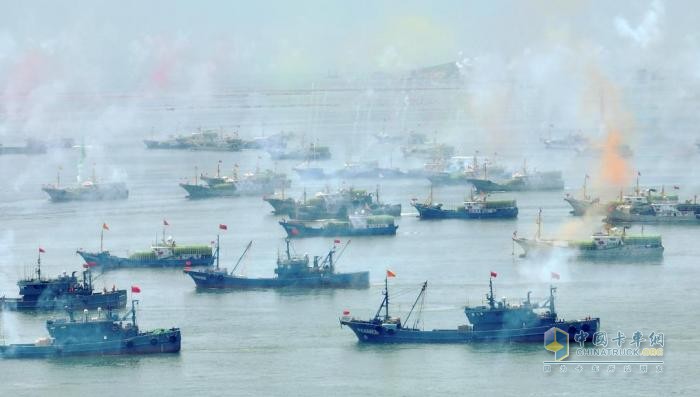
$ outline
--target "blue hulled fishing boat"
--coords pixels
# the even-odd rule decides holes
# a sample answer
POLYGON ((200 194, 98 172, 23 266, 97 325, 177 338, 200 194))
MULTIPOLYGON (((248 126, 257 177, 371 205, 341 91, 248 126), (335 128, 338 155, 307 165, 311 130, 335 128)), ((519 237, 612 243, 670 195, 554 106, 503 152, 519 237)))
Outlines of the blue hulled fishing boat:
POLYGON ((510 219, 517 218, 518 212, 518 208, 515 200, 499 200, 495 201, 487 200, 486 194, 476 198, 472 196, 470 200, 465 201, 462 205, 455 208, 444 208, 442 203, 433 203, 431 186, 430 196, 426 202, 420 204, 415 198, 411 203, 417 210, 421 219, 510 219))
POLYGON ((542 305, 530 302, 530 294, 518 305, 510 305, 504 300, 498 301, 494 298, 492 278, 497 275, 493 271, 489 283, 489 292, 486 296, 489 305, 472 307, 468 306, 464 309, 469 324, 459 326, 455 329, 436 329, 428 331, 418 328, 419 320, 414 320, 413 325, 408 325, 415 308, 425 295, 428 282, 423 283, 421 290, 405 320, 397 317, 391 317, 389 313, 389 300, 388 283, 385 279, 384 298, 373 319, 367 320, 360 320, 350 316, 349 312, 345 311, 340 321, 341 326, 347 326, 354 332, 360 342, 373 343, 469 343, 492 342, 535 342, 542 343, 544 334, 552 327, 556 327, 568 333, 572 341, 577 333, 589 341, 599 328, 600 318, 588 318, 571 321, 565 321, 558 318, 555 308, 554 300, 556 288, 551 285, 549 299, 542 305))

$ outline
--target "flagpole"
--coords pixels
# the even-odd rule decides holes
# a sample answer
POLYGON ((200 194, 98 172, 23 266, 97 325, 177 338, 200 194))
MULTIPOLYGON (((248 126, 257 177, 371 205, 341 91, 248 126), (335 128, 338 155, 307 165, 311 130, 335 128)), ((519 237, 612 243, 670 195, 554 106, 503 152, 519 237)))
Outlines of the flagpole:
POLYGON ((103 225, 101 228, 100 245, 100 252, 103 252, 103 245, 104 227, 104 222, 103 225))
POLYGON ((216 269, 219 270, 219 250, 220 240, 220 236, 221 235, 217 234, 217 239, 216 256, 216 269))
POLYGON ((389 302, 388 283, 388 275, 385 275, 385 319, 388 320, 389 318, 389 302))
POLYGON ((41 247, 39 250, 37 264, 37 275, 39 279, 40 281, 41 279, 41 271, 40 267, 41 261, 41 247))

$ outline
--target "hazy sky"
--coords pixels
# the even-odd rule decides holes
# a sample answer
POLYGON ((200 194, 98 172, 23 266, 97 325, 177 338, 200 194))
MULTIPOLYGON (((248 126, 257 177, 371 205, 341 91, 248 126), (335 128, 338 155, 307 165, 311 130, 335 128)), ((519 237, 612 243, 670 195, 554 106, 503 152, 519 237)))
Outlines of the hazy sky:
POLYGON ((672 49, 693 49, 698 43, 690 10, 699 8, 693 2, 627 1, 443 1, 433 2, 399 1, 378 2, 372 1, 337 2, 321 1, 75 1, 68 2, 46 1, 6 2, 0 13, 0 87, 24 90, 35 84, 55 82, 78 88, 82 85, 124 89, 163 88, 171 84, 206 85, 212 82, 234 84, 244 77, 279 80, 312 74, 332 74, 352 75, 382 71, 397 71, 454 60, 461 57, 496 56, 506 59, 517 58, 527 51, 555 51, 562 47, 575 51, 614 50, 610 64, 641 62, 672 49))

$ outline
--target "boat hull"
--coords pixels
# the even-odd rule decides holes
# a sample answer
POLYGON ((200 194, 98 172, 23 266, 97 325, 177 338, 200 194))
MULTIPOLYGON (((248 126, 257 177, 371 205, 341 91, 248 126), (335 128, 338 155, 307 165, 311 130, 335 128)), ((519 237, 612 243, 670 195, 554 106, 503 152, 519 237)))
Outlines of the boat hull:
POLYGON ((41 299, 5 298, 0 298, 0 309, 4 310, 17 311, 52 310, 62 310, 67 307, 77 310, 104 308, 120 309, 126 306, 127 297, 126 290, 120 290, 116 291, 109 291, 102 293, 94 293, 90 295, 76 294, 68 294, 62 295, 48 299, 41 299))
POLYGON ((308 277, 290 278, 249 278, 218 273, 197 271, 187 271, 187 273, 194 281, 198 289, 255 289, 278 288, 345 288, 360 289, 369 288, 369 272, 341 273, 337 273, 330 275, 308 277))
POLYGON ((58 188, 46 186, 41 189, 50 196, 51 201, 59 202, 70 201, 89 201, 118 200, 127 199, 129 194, 125 184, 121 183, 116 183, 112 184, 106 184, 94 185, 89 187, 69 188, 58 188))
POLYGON ((574 335, 583 328, 589 334, 587 340, 591 340, 593 334, 599 330, 599 319, 559 322, 553 323, 549 325, 529 328, 481 331, 473 331, 468 329, 438 330, 426 331, 402 328, 388 328, 379 323, 349 319, 340 319, 341 325, 346 326, 354 332, 360 342, 365 343, 383 344, 404 343, 449 343, 453 344, 468 343, 543 343, 544 333, 552 327, 557 327, 569 333, 569 339, 573 341, 574 335))
POLYGON ((57 343, 48 345, 24 344, 0 345, 0 358, 44 358, 78 356, 105 355, 120 355, 166 353, 178 353, 181 348, 181 337, 179 328, 141 334, 126 339, 112 340, 96 342, 63 344, 57 343))
POLYGON ((349 225, 340 227, 336 227, 327 225, 316 227, 310 226, 302 222, 286 221, 279 221, 280 224, 290 238, 319 237, 361 236, 396 235, 396 230, 399 225, 385 225, 377 227, 358 228, 354 228, 349 225))
POLYGON ((93 262, 104 269, 119 268, 144 268, 155 267, 182 268, 189 264, 189 266, 209 266, 213 265, 215 259, 215 255, 195 255, 187 256, 183 255, 176 258, 152 259, 135 259, 119 257, 112 255, 107 252, 93 253, 78 250, 77 253, 84 259, 86 263, 93 262))
POLYGON ((536 257, 548 256, 557 251, 572 254, 572 259, 593 260, 632 261, 636 262, 643 261, 655 261, 663 258, 664 247, 661 245, 640 245, 626 244, 618 246, 606 248, 590 248, 586 249, 577 247, 556 246, 527 239, 521 238, 515 238, 514 241, 522 248, 524 252, 521 256, 536 257))
POLYGON ((534 181, 516 180, 501 184, 488 180, 471 178, 467 181, 472 184, 478 192, 497 192, 520 191, 544 191, 563 190, 564 186, 563 180, 559 179, 549 180, 532 180, 534 181))
POLYGON ((195 199, 215 197, 235 197, 240 195, 234 184, 226 188, 221 188, 199 185, 193 184, 189 184, 181 183, 180 185, 183 189, 187 191, 189 198, 195 199))
POLYGON ((423 204, 414 204, 414 206, 419 213, 419 217, 422 219, 510 219, 517 218, 519 208, 515 207, 488 209, 482 210, 478 212, 472 212, 468 211, 463 208, 455 209, 443 209, 423 204))
POLYGON ((680 224, 700 224, 700 214, 695 214, 684 216, 662 216, 642 214, 631 214, 619 211, 612 210, 605 219, 605 221, 612 224, 629 223, 657 223, 680 224))

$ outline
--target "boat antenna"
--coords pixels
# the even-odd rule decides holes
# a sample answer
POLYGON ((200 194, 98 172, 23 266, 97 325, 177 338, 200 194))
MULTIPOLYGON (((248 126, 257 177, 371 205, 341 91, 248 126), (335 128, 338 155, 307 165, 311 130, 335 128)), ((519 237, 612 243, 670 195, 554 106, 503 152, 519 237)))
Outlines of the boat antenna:
POLYGON ((540 208, 538 212, 538 215, 536 221, 537 226, 537 230, 536 239, 539 240, 541 239, 541 235, 542 215, 542 209, 540 208))
MULTIPOLYGON (((422 311, 423 302, 425 297, 425 292, 427 288, 427 282, 426 280, 423 284, 421 289, 405 320, 404 319, 404 324, 407 324, 410 317, 416 305, 421 297, 424 297, 421 301, 421 310, 419 311, 422 311)), ((415 329, 420 319, 420 316, 418 316, 414 323, 414 327, 415 329)))
POLYGON ((376 187, 376 191, 375 195, 376 203, 379 204, 380 204, 379 195, 379 184, 377 184, 376 187))
POLYGON ((584 200, 588 200, 587 191, 587 182, 589 178, 589 176, 587 173, 584 178, 583 191, 583 198, 584 200))
POLYGON ((285 238, 286 247, 286 251, 287 259, 290 260, 291 260, 290 245, 290 238, 288 237, 285 238))
POLYGON ((246 254, 251 247, 253 242, 253 240, 251 240, 246 247, 244 251, 239 258, 235 265, 230 274, 233 275, 235 271, 238 267, 246 254))
POLYGON ((59 165, 57 169, 57 177, 56 188, 59 188, 60 184, 60 174, 62 169, 63 168, 59 165))
POLYGON ((218 160, 217 167, 217 178, 220 178, 220 172, 222 161, 223 160, 218 160))
POLYGON ((196 186, 198 183, 198 167, 196 166, 194 167, 195 173, 195 178, 194 180, 196 186))

